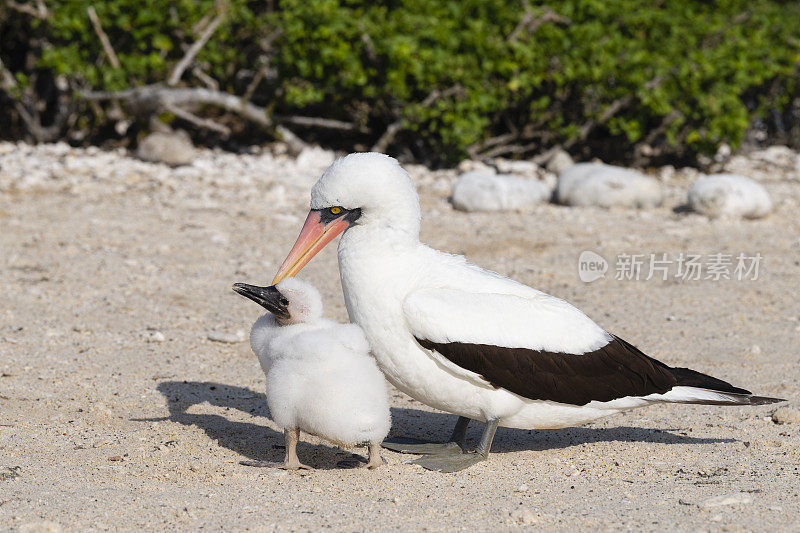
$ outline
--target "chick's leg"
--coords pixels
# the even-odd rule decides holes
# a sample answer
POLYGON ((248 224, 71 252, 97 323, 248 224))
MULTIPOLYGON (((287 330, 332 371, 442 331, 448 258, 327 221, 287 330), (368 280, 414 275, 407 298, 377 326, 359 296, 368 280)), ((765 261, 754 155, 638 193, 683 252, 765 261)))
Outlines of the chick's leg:
POLYGON ((377 468, 384 465, 385 461, 381 456, 380 450, 381 448, 381 444, 376 442, 377 443, 370 443, 368 446, 369 458, 368 462, 364 466, 367 468, 372 469, 377 468))
POLYGON ((285 456, 283 462, 278 462, 255 460, 246 460, 240 461, 240 464, 247 466, 271 468, 277 468, 289 470, 306 469, 311 469, 313 468, 300 462, 296 452, 296 447, 299 440, 300 433, 299 429, 286 429, 284 432, 285 446, 285 456))
POLYGON ((296 447, 299 440, 300 433, 300 429, 286 429, 284 433, 285 439, 285 445, 286 449, 284 462, 282 468, 294 470, 299 469, 311 469, 313 468, 300 462, 296 452, 296 447))

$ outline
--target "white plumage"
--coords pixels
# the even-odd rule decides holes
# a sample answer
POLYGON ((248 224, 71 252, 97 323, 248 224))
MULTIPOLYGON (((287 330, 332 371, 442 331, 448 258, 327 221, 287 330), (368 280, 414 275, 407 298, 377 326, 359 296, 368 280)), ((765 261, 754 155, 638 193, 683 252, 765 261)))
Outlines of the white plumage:
MULTIPOLYGON (((671 368, 644 355, 634 347, 609 334, 571 304, 467 262, 464 258, 435 250, 419 242, 420 216, 419 199, 408 175, 395 160, 379 153, 352 154, 334 162, 312 188, 311 212, 297 242, 275 277, 276 281, 295 274, 329 241, 344 230, 338 249, 339 267, 345 300, 351 321, 362 327, 381 370, 394 386, 425 404, 462 416, 453 437, 460 441, 469 418, 488 421, 478 452, 485 458, 497 425, 527 429, 554 428, 583 424, 620 411, 659 402, 758 404, 777 400, 752 396, 749 392, 691 370, 671 368)), ((441 456, 419 461, 428 468, 455 470, 468 466, 475 458, 445 459, 441 456)))
POLYGON ((286 430, 301 430, 343 446, 370 445, 370 466, 381 465, 378 446, 390 430, 390 418, 385 380, 369 353, 369 346, 361 329, 356 324, 342 324, 322 318, 322 300, 317 290, 309 284, 294 278, 289 278, 274 286, 287 303, 288 318, 277 317, 270 313, 259 318, 252 327, 250 338, 251 347, 258 358, 266 377, 266 396, 271 417, 275 423, 286 430))

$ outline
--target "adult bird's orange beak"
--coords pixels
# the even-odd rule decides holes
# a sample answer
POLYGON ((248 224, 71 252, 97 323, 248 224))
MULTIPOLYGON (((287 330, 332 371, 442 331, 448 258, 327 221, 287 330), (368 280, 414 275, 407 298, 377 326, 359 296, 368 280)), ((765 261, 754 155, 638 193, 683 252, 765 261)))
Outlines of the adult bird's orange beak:
POLYGON ((279 268, 271 285, 276 284, 285 278, 293 276, 299 272, 309 261, 333 239, 349 227, 350 223, 346 218, 345 214, 326 223, 322 223, 320 211, 312 210, 308 215, 300 233, 294 245, 286 258, 279 268))

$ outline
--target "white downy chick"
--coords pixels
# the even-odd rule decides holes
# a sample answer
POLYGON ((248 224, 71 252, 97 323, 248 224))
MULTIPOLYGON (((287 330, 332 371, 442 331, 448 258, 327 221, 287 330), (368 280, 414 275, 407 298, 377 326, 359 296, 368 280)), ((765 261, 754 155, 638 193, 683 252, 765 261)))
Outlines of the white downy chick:
MULTIPOLYGON (((276 466, 287 469, 310 468, 300 462, 296 454, 296 446, 301 430, 343 446, 368 445, 369 461, 361 466, 374 468, 383 464, 379 446, 390 430, 390 417, 385 379, 369 352, 369 345, 360 327, 354 324, 342 324, 322 318, 322 298, 315 287, 296 278, 288 278, 274 286, 262 287, 238 283, 233 287, 236 292, 254 301, 270 312, 257 319, 251 330, 250 343, 266 376, 266 396, 271 418, 285 431, 286 453, 284 462, 279 464, 256 461, 242 462, 254 466, 276 466)), ((344 461, 343 466, 355 466, 344 461)))

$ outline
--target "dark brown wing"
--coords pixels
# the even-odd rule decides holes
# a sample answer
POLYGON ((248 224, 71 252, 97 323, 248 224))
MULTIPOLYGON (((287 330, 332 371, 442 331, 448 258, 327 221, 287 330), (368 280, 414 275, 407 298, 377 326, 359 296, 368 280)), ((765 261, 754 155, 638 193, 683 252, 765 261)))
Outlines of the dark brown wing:
POLYGON ((646 355, 622 339, 614 337, 608 344, 594 351, 578 355, 535 350, 524 348, 509 348, 490 345, 453 342, 449 343, 439 343, 417 338, 420 345, 427 349, 434 350, 455 364, 480 375, 495 387, 502 388, 529 399, 546 400, 575 405, 584 405, 594 400, 603 402, 627 396, 644 396, 655 393, 665 393, 679 383, 670 367, 646 355))

